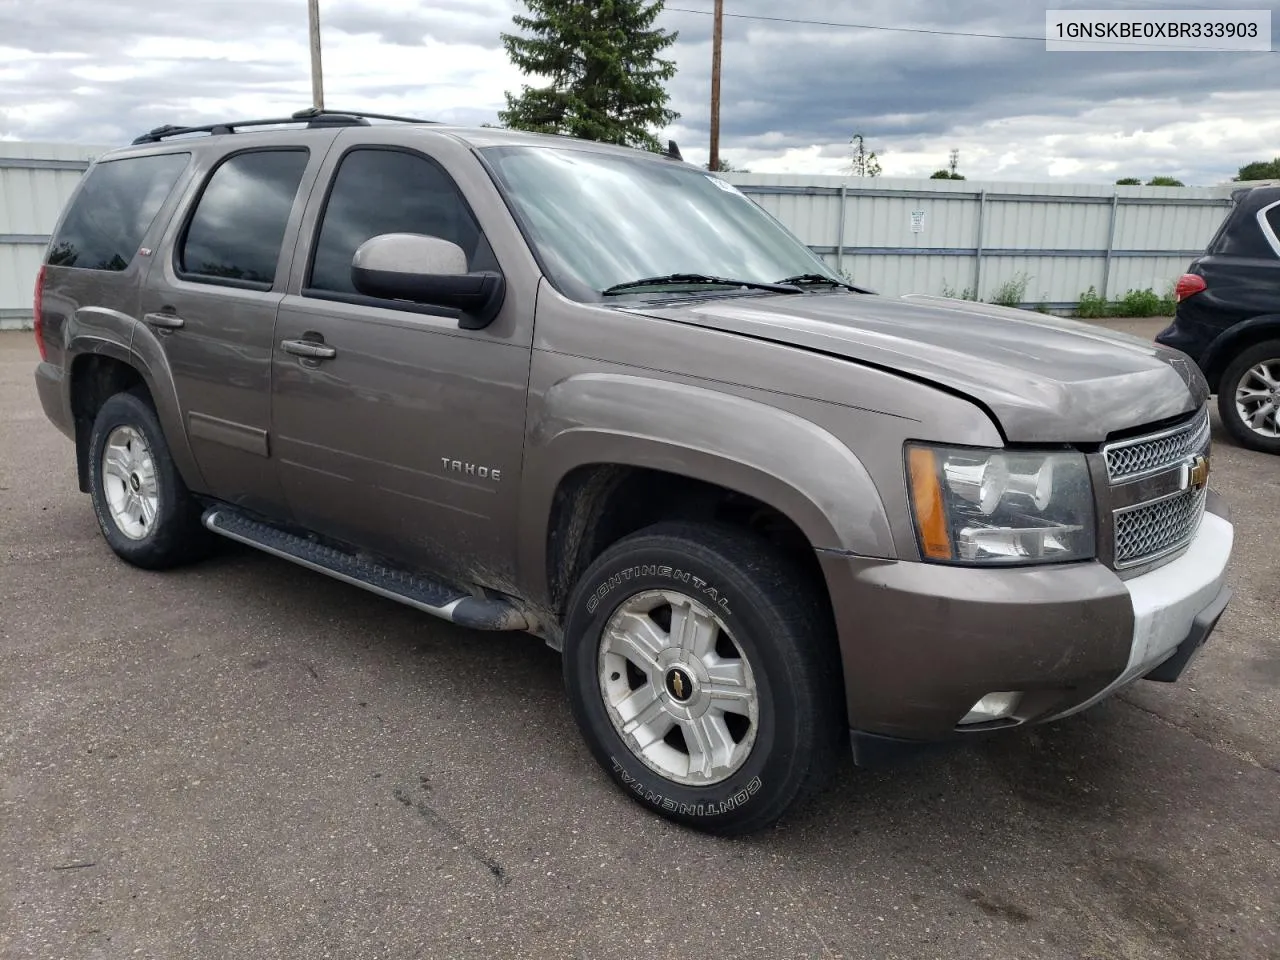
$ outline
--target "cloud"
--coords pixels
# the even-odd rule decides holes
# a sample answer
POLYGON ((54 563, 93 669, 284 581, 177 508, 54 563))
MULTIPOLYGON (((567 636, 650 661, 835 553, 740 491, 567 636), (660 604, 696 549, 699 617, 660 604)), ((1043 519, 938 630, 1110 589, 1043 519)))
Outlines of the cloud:
MULTIPOLYGON (((726 17, 722 88, 722 153, 759 171, 836 173, 847 165, 849 137, 859 130, 879 153, 886 175, 926 175, 944 164, 950 148, 961 149, 961 170, 972 178, 1114 180, 1117 176, 1168 173, 1197 184, 1222 181, 1247 161, 1275 155, 1280 131, 1271 108, 1280 79, 1280 55, 1201 53, 1047 53, 1041 41, 943 35, 949 32, 1041 36, 1047 3, 1005 0, 862 0, 858 4, 814 0, 733 0, 730 14, 896 26, 942 33, 911 33, 726 17)), ((305 8, 301 0, 233 0, 165 6, 146 0, 62 0, 58 3, 8 4, 0 15, 0 137, 115 144, 162 123, 197 123, 237 117, 285 115, 311 103, 305 8)), ((500 33, 511 30, 517 0, 321 0, 327 103, 423 116, 459 123, 495 122, 506 92, 519 90, 522 79, 501 50, 500 33)), ((668 132, 692 161, 705 160, 709 109, 711 16, 683 10, 710 11, 711 0, 669 0, 659 22, 680 35, 670 54, 680 68, 668 91, 681 117, 668 132)), ((1162 7, 1235 7, 1234 0, 1162 0, 1162 7)), ((1096 0, 1053 0, 1052 7, 1096 7, 1096 0)), ((1109 6, 1144 8, 1152 4, 1114 1, 1109 6)))

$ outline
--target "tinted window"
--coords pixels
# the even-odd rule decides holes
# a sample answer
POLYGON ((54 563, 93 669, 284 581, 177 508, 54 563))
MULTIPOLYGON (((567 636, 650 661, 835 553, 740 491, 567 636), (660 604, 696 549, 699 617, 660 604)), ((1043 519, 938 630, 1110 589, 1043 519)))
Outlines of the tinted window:
MULTIPOLYGON (((1275 254, 1259 224, 1257 215, 1263 205, 1258 197, 1245 194, 1233 207, 1206 250, 1208 254, 1255 259, 1272 259, 1275 254)), ((1274 227, 1277 221, 1273 218, 1268 222, 1274 227)))
POLYGON ((189 154, 180 153, 99 162, 88 173, 51 246, 48 262, 55 265, 117 271, 124 270, 136 254, 144 236, 189 159, 189 154))
POLYGON ((497 269, 480 231, 450 177, 435 164, 419 156, 397 151, 364 149, 351 152, 341 162, 325 210, 315 250, 309 287, 319 290, 355 293, 350 270, 356 248, 373 236, 397 231, 435 236, 456 243, 466 252, 470 269, 497 269))
POLYGON ((249 152, 231 157, 217 168, 206 186, 193 215, 180 254, 180 268, 189 275, 245 281, 268 286, 272 285, 288 221, 308 158, 307 152, 302 150, 249 152))

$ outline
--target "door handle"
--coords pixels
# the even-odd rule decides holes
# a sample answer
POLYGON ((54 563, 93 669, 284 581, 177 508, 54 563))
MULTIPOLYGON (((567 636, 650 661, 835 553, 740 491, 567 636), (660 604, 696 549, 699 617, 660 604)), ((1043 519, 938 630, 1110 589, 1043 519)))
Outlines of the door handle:
POLYGON ((151 313, 144 315, 143 321, 150 326, 159 329, 175 329, 182 328, 185 323, 184 319, 174 313, 160 312, 158 313, 151 313))
POLYGON ((285 352, 296 356, 314 359, 327 359, 335 357, 337 352, 335 348, 320 342, 308 340, 285 340, 281 342, 281 347, 285 352))

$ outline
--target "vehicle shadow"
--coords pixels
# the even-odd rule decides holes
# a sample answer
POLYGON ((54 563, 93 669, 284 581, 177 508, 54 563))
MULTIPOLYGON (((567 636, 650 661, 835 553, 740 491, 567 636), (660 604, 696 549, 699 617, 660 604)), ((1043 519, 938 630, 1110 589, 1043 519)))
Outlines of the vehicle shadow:
MULTIPOLYGON (((441 785, 431 803, 431 824, 445 823, 451 841, 497 850, 476 839, 502 835, 509 849, 551 849, 566 832, 591 849, 600 872, 566 861, 562 868, 583 883, 609 887, 607 864, 619 858, 651 870, 684 864, 676 895, 697 898, 708 876, 733 884, 741 903, 792 902, 793 922, 808 930, 811 918, 847 916, 849 899, 904 922, 987 923, 1058 936, 1056 955, 1222 957, 1214 941, 1222 917, 1258 922, 1245 899, 1266 887, 1273 864, 1250 850, 1251 835, 1275 833, 1263 809, 1270 783, 1244 778, 1235 761, 1117 697, 1057 723, 940 747, 869 769, 856 769, 846 754, 828 787, 771 828, 736 840, 714 837, 675 825, 634 803, 593 760, 577 730, 563 691, 560 656, 528 634, 472 632, 247 548, 229 545, 204 564, 165 578, 171 603, 200 602, 212 577, 237 608, 217 600, 217 616, 249 621, 274 645, 269 654, 303 663, 322 683, 302 671, 256 674, 277 687, 260 702, 265 724, 293 683, 311 715, 350 716, 352 700, 380 715, 378 726, 345 726, 351 752, 378 756, 387 802, 406 802, 405 786, 428 778, 441 785), (381 717, 400 731, 407 749, 378 754, 381 717), (431 739, 449 744, 448 751, 432 750, 431 739)), ((218 670, 252 670, 265 656, 241 637, 220 651, 218 670)), ((515 856, 502 860, 512 884, 532 883, 546 871, 515 856)), ((652 908, 666 896, 655 887, 652 908)), ((228 700, 225 711, 247 708, 228 700)))
MULTIPOLYGON (((1132 742, 1146 719, 1129 705, 1112 701, 1050 725, 982 736, 912 752, 873 768, 855 769, 850 755, 840 756, 840 768, 829 787, 778 827, 800 835, 812 830, 833 843, 827 827, 834 820, 871 832, 889 829, 928 830, 942 822, 969 823, 989 816, 995 805, 1051 815, 1061 824, 1109 824, 1139 806, 1151 783, 1147 755, 1133 750, 1132 742)), ((235 544, 229 544, 200 569, 245 579, 245 591, 270 603, 278 617, 309 638, 314 656, 350 658, 352 641, 373 661, 410 659, 423 678, 447 674, 453 686, 470 692, 472 708, 501 717, 532 704, 553 728, 538 739, 548 764, 563 764, 566 771, 591 760, 578 737, 563 690, 560 656, 538 639, 523 633, 488 633, 457 627, 377 596, 235 544), (491 682, 504 672, 520 676, 519 685, 491 682), (307 627, 322 622, 334 628, 325 633, 307 627)))

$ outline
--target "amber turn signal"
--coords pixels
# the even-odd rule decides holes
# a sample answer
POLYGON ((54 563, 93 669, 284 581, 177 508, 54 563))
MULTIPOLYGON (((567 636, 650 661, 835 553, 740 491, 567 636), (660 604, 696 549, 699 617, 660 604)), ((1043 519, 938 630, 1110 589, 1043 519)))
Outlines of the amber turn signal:
POLYGON ((954 555, 947 522, 937 456, 933 450, 923 447, 911 447, 908 452, 908 463, 915 519, 919 541, 923 553, 927 558, 937 560, 950 560, 954 555))

